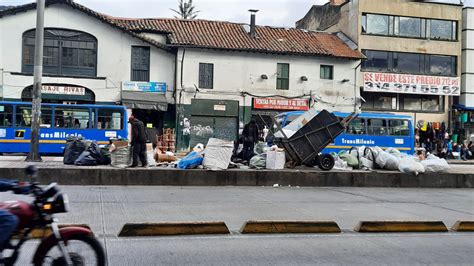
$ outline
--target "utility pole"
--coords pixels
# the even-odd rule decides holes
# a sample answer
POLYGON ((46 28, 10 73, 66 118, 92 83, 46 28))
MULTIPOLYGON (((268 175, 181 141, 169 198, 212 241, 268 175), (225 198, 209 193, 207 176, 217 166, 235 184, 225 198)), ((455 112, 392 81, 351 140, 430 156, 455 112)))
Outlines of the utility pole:
POLYGON ((34 70, 34 79, 32 101, 32 110, 31 133, 30 152, 26 160, 32 162, 37 162, 42 161, 39 152, 39 131, 41 112, 41 89, 42 85, 43 63, 44 30, 44 18, 45 0, 37 0, 36 6, 37 10, 37 16, 35 38, 35 47, 34 70))

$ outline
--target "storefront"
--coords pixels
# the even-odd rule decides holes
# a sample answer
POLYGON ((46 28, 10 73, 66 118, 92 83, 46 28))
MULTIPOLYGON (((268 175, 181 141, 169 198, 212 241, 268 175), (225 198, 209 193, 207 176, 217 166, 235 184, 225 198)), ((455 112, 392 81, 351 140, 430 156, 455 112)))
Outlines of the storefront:
POLYGON ((166 97, 166 91, 167 87, 166 83, 158 82, 128 82, 122 82, 121 100, 123 105, 129 108, 128 115, 133 114, 138 119, 143 122, 146 128, 148 141, 153 143, 155 146, 157 143, 157 136, 161 136, 166 128, 175 128, 175 114, 174 106, 170 106, 166 97))
POLYGON ((272 117, 274 117, 280 113, 291 111, 305 111, 309 110, 309 99, 297 99, 275 98, 253 98, 252 105, 252 120, 256 121, 260 129, 263 129, 265 124, 269 125, 273 125, 272 117))
POLYGON ((461 142, 465 140, 474 142, 474 107, 467 107, 463 105, 457 104, 453 106, 454 133, 458 135, 458 143, 463 143, 461 142))

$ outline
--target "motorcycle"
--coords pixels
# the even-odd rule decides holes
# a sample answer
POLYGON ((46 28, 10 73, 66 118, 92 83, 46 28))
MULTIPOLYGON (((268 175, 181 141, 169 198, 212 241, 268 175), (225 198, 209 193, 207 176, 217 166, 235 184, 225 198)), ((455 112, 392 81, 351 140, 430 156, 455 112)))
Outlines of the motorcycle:
POLYGON ((91 230, 83 227, 68 226, 59 228, 57 219, 54 214, 68 212, 69 204, 67 195, 61 192, 55 182, 44 189, 36 182, 37 170, 33 165, 26 168, 26 174, 32 177, 32 181, 29 185, 29 192, 34 198, 33 203, 27 203, 23 201, 12 201, 0 202, 0 209, 6 210, 17 216, 19 222, 17 230, 20 235, 18 240, 11 239, 4 248, 4 250, 12 250, 11 256, 2 258, 0 249, 0 265, 14 265, 19 256, 22 245, 28 240, 32 239, 31 232, 35 229, 40 229, 50 233, 43 236, 34 254, 32 261, 32 265, 51 265, 55 266, 70 265, 74 266, 83 265, 105 265, 105 254, 101 244, 94 236, 91 230))

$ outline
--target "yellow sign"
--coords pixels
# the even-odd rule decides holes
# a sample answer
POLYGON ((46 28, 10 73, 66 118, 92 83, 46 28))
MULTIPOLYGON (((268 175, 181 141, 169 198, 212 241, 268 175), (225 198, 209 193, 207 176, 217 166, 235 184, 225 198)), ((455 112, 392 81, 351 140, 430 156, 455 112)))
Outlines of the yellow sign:
POLYGON ((153 128, 153 124, 151 123, 147 123, 147 128, 153 128))

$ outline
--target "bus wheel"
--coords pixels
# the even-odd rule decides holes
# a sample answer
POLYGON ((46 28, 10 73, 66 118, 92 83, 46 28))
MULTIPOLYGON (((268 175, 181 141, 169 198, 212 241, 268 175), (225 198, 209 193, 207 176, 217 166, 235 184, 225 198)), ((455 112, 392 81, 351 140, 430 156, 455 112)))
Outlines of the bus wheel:
POLYGON ((331 170, 334 166, 335 164, 335 160, 333 156, 329 154, 323 154, 319 156, 319 158, 318 167, 322 170, 327 171, 331 170))

